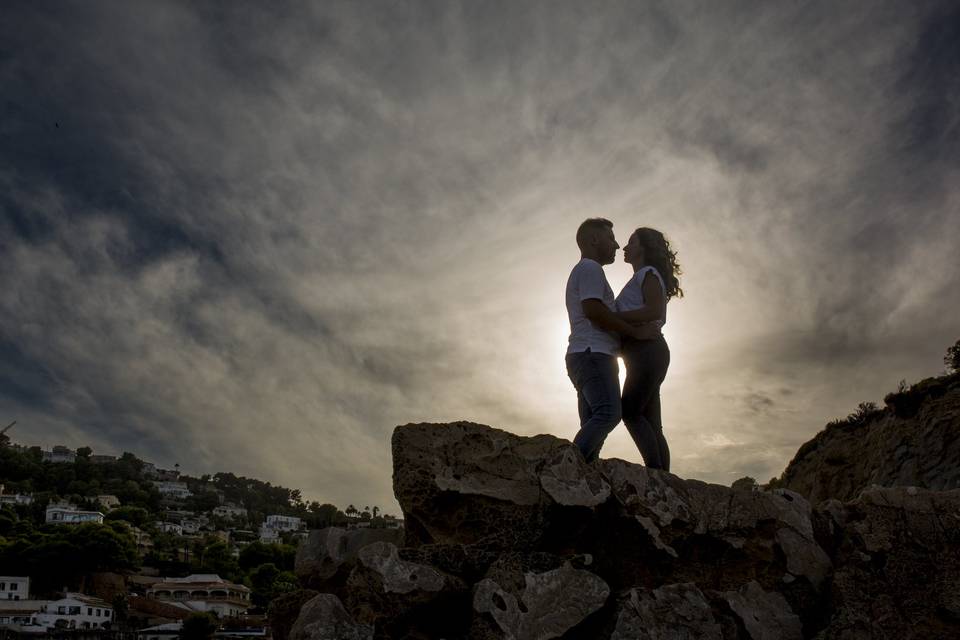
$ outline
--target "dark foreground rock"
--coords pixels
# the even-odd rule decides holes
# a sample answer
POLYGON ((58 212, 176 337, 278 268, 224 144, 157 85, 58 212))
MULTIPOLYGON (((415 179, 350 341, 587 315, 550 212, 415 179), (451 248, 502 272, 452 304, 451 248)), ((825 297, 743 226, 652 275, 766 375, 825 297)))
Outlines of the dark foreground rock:
MULTIPOLYGON (((735 640, 822 638, 960 638, 960 492, 899 488, 871 491, 848 503, 828 501, 814 509, 802 495, 788 490, 741 491, 678 477, 613 459, 588 466, 571 443, 549 436, 524 438, 478 424, 398 426, 393 439, 395 493, 404 513, 406 529, 403 541, 346 542, 351 558, 339 564, 300 562, 297 567, 305 584, 328 584, 328 597, 305 604, 291 638, 374 638, 519 639, 677 638, 735 640), (323 616, 329 616, 342 635, 321 631, 323 616), (347 570, 345 581, 329 578, 347 570)), ((345 532, 312 533, 315 549, 325 548, 345 532)))

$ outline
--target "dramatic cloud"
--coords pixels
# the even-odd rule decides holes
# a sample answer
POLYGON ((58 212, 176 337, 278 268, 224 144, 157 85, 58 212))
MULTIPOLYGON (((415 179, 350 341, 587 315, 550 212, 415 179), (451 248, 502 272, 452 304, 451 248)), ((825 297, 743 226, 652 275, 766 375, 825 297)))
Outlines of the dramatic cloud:
MULTIPOLYGON (((7 4, 0 39, 0 418, 18 419, 15 441, 134 451, 164 467, 177 462, 193 474, 227 470, 302 489, 306 497, 339 503, 392 505, 390 439, 393 426, 412 421, 476 420, 523 434, 546 432, 570 438, 576 430, 575 396, 562 368, 567 327, 561 291, 577 255, 572 233, 585 216, 612 218, 622 242, 640 224, 664 229, 680 253, 686 297, 671 304, 667 335, 674 359, 664 390, 665 425, 680 475, 727 483, 748 473, 763 481, 780 472, 799 445, 829 421, 907 381, 937 373, 944 351, 958 336, 960 209, 960 10, 945 4, 609 3, 600 8, 579 3, 58 3, 56 7, 7 4)), ((640 459, 622 428, 609 438, 604 455, 640 459)), ((615 290, 628 278, 625 264, 607 270, 615 290)))

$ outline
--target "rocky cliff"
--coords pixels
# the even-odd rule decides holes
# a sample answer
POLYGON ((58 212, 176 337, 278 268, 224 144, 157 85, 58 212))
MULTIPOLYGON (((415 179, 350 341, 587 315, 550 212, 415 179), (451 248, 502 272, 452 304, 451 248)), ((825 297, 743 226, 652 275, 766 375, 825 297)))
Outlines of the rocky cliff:
MULTIPOLYGON (((293 639, 442 638, 472 640, 688 638, 718 640, 829 638, 960 638, 960 491, 935 491, 912 488, 872 488, 849 501, 827 500, 815 506, 792 490, 742 491, 682 478, 613 459, 587 465, 571 443, 551 436, 522 437, 481 425, 456 423, 398 426, 393 437, 394 489, 405 516, 406 531, 391 534, 335 530, 314 531, 298 553, 297 569, 303 583, 318 591, 289 594, 277 611, 299 612, 288 635, 293 639)), ((277 620, 285 631, 291 622, 277 620)))
POLYGON ((873 485, 890 487, 909 486, 939 490, 960 489, 960 373, 927 380, 887 396, 884 409, 862 410, 841 421, 833 423, 802 447, 784 472, 780 484, 805 496, 814 504, 826 499, 852 500, 864 489, 873 485))

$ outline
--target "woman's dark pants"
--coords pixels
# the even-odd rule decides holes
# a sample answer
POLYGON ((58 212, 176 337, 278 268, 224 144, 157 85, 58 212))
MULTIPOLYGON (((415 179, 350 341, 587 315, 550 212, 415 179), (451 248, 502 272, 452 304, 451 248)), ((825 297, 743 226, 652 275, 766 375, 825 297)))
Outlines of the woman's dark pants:
POLYGON ((661 338, 655 340, 639 341, 625 341, 623 345, 623 356, 626 372, 622 398, 622 419, 641 454, 647 467, 669 471, 670 465, 670 454, 662 429, 660 395, 660 387, 665 377, 670 361, 670 352, 665 340, 661 338))

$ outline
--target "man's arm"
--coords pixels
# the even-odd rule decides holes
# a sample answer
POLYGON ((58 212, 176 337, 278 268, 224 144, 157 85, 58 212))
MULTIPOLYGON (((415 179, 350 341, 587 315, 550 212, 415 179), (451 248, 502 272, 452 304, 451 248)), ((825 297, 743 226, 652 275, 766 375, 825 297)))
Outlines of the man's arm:
POLYGON ((659 327, 653 325, 635 326, 620 318, 613 312, 599 299, 592 298, 581 301, 584 314, 592 323, 603 330, 615 332, 620 334, 642 340, 651 339, 660 335, 659 327))

